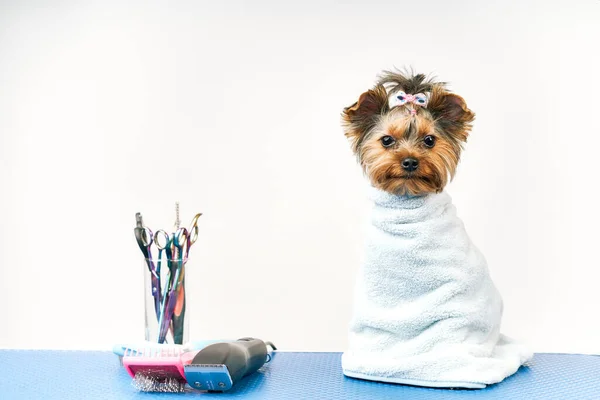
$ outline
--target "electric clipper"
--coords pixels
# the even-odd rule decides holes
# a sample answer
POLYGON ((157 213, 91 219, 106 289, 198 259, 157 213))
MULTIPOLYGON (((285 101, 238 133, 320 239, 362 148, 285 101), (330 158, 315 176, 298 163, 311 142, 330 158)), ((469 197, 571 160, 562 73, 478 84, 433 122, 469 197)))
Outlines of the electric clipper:
POLYGON ((277 350, 272 343, 253 338, 243 338, 236 341, 211 344, 198 352, 189 364, 183 366, 184 374, 188 385, 197 390, 206 391, 226 391, 243 378, 255 372, 271 359, 267 347, 277 350))

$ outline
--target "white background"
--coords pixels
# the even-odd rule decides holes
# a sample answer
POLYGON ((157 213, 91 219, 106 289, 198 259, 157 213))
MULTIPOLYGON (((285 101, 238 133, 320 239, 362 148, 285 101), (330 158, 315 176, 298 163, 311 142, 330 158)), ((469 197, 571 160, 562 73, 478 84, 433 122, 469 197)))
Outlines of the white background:
POLYGON ((494 278, 505 299, 504 332, 530 344, 535 351, 600 353, 600 247, 598 199, 600 144, 600 1, 423 2, 381 1, 338 3, 326 1, 272 2, 140 2, 106 1, 0 2, 0 305, 0 347, 31 348, 109 348, 116 343, 143 339, 143 263, 133 235, 134 213, 140 210, 151 228, 172 226, 174 203, 178 199, 186 225, 195 212, 203 212, 200 241, 193 247, 189 270, 191 328, 193 339, 251 336, 272 340, 283 350, 344 350, 353 283, 361 252, 362 222, 367 209, 363 179, 340 129, 339 113, 371 85, 381 69, 409 66, 447 81, 478 115, 456 179, 448 188, 472 238, 486 256, 494 278))

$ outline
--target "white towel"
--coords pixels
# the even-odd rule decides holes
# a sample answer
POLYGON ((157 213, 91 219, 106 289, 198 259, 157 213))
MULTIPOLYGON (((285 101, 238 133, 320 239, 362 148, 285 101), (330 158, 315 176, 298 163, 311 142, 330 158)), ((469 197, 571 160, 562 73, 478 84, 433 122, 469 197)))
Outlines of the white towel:
POLYGON ((480 388, 499 382, 516 371, 533 356, 527 348, 499 333, 503 308, 502 299, 490 277, 485 259, 469 238, 450 198, 445 192, 417 197, 397 196, 371 188, 374 206, 367 234, 365 257, 357 278, 353 319, 350 326, 349 347, 342 357, 343 372, 346 376, 370 380, 431 387, 480 388))

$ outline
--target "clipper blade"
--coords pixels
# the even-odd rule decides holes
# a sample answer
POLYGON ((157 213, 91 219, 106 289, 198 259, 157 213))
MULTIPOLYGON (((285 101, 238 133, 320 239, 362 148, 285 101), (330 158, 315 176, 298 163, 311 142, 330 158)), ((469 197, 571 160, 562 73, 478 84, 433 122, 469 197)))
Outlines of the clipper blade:
POLYGON ((233 384, 233 380, 226 366, 217 364, 191 364, 184 366, 184 373, 189 385, 195 389, 205 391, 226 391, 232 388, 233 384))

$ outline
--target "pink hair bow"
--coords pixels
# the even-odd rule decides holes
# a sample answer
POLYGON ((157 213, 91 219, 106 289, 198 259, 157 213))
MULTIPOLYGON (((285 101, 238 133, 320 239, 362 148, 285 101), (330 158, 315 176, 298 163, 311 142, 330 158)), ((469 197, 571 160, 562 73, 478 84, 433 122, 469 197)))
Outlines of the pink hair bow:
MULTIPOLYGON (((399 91, 391 97, 389 102, 390 108, 397 106, 401 106, 410 103, 423 107, 427 107, 428 100, 426 95, 422 93, 414 94, 407 94, 403 91, 399 91)), ((414 109, 410 111, 412 115, 416 115, 416 110, 414 109)))

